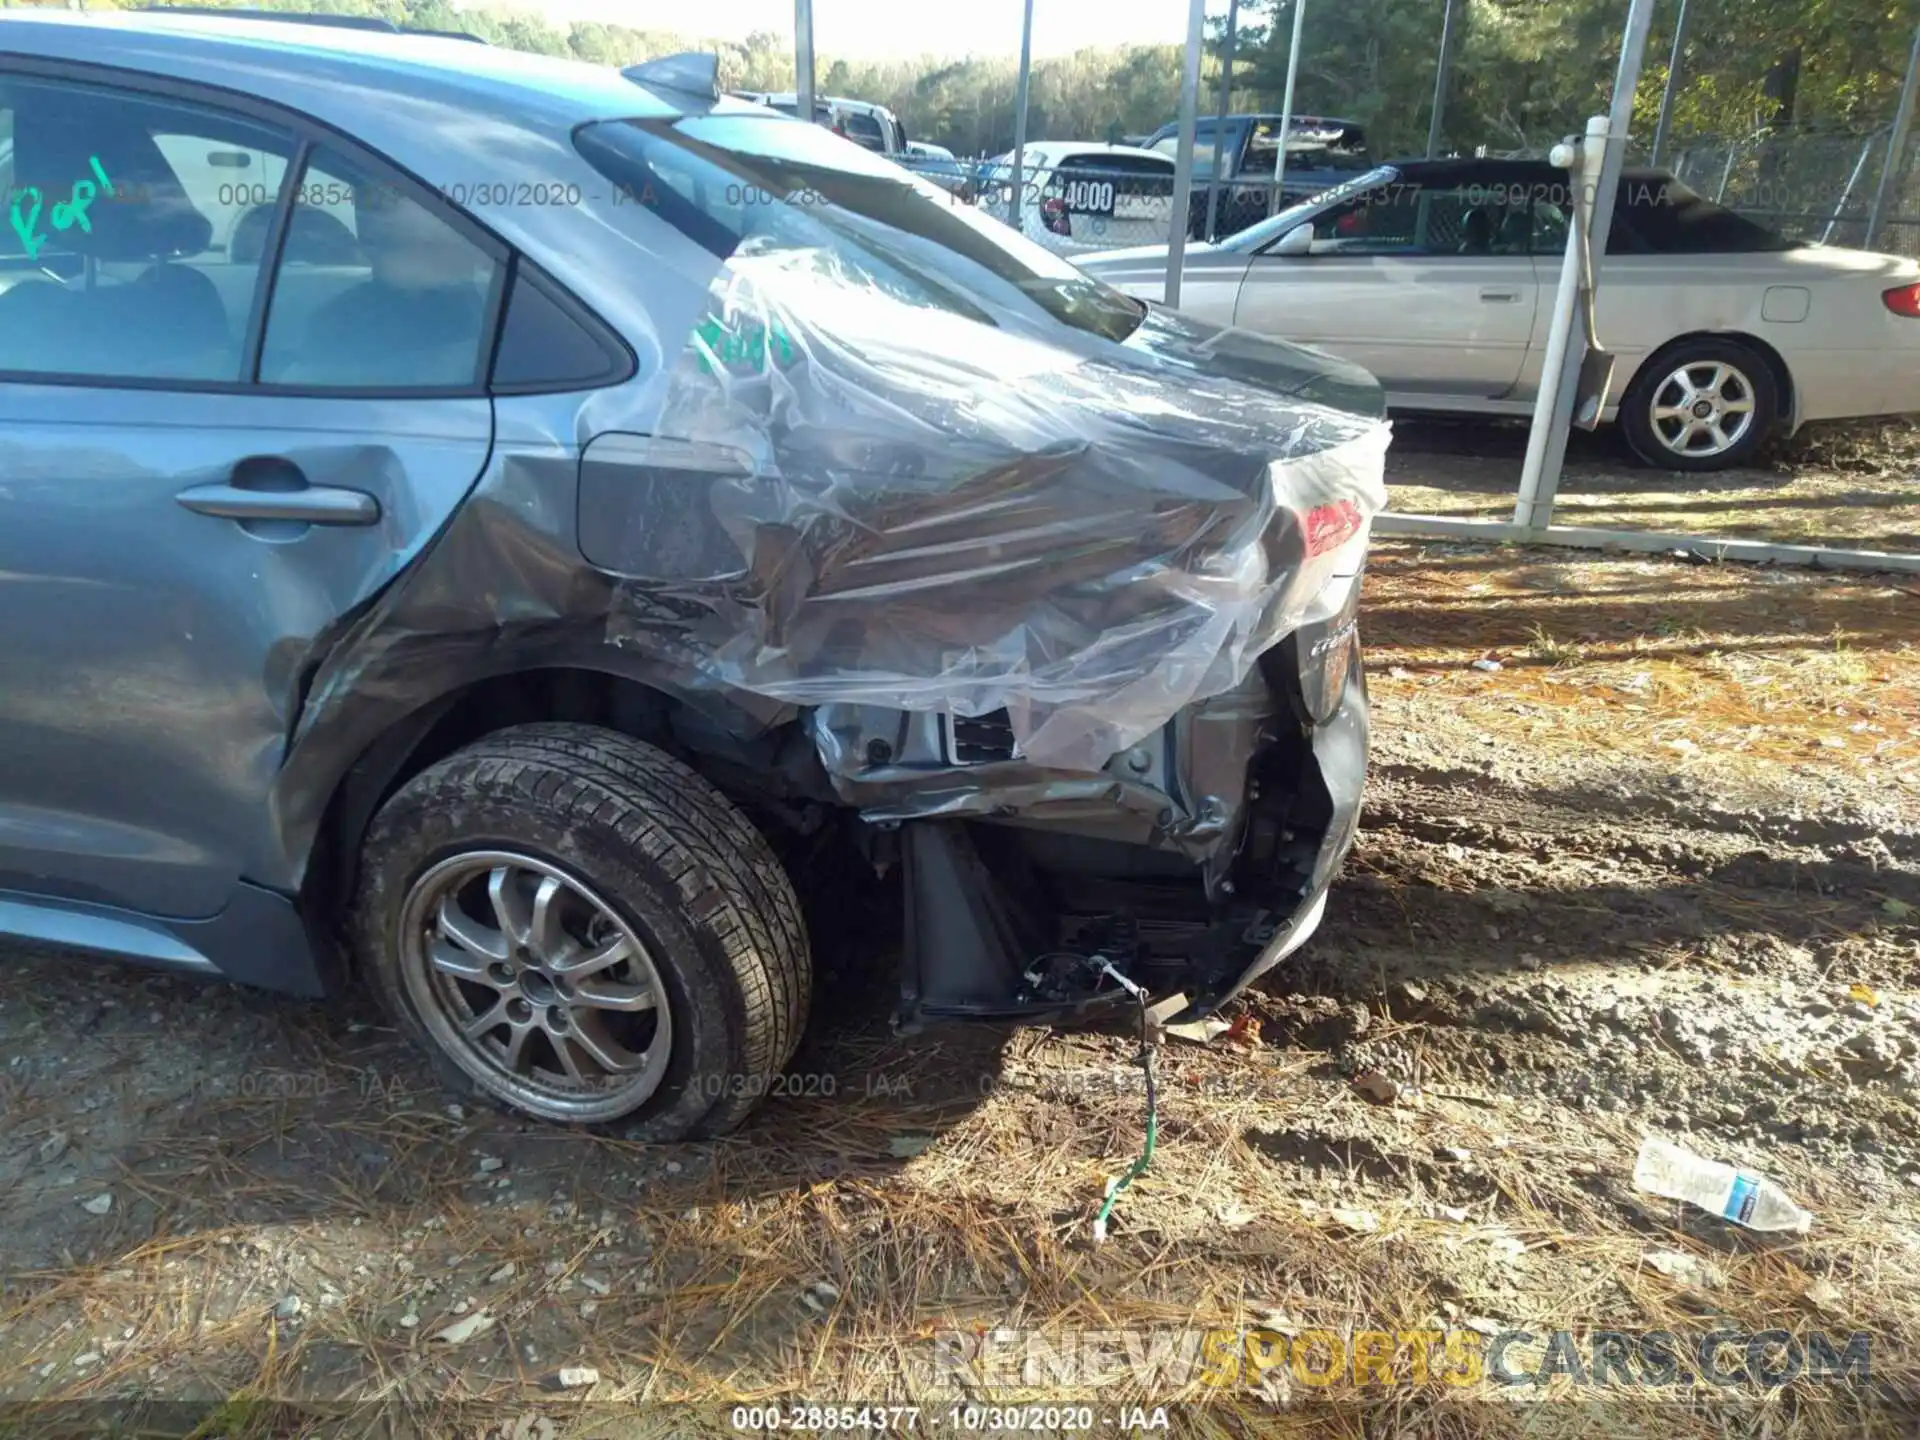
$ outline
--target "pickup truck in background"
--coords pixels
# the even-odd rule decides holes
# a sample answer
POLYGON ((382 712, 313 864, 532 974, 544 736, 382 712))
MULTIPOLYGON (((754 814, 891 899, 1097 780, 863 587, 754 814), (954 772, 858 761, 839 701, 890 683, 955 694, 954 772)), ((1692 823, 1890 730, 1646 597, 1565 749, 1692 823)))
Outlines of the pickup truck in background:
MULTIPOLYGON (((1281 182, 1283 194, 1279 207, 1270 205, 1282 117, 1268 112, 1201 116, 1197 122, 1188 233, 1192 239, 1226 237, 1266 217, 1272 210, 1305 200, 1372 167, 1362 126, 1350 120, 1295 114, 1288 123, 1287 159, 1281 182), (1215 216, 1207 215, 1209 185, 1214 173, 1216 135, 1219 141, 1219 186, 1215 194, 1215 216)), ((1170 121, 1147 137, 1144 147, 1173 159, 1178 145, 1178 124, 1170 121)))
MULTIPOLYGON (((899 161, 906 156, 909 144, 904 128, 893 112, 881 105, 835 96, 822 96, 814 99, 815 121, 870 151, 899 161)), ((793 93, 735 91, 730 93, 733 97, 765 105, 790 115, 798 114, 798 96, 793 93)))

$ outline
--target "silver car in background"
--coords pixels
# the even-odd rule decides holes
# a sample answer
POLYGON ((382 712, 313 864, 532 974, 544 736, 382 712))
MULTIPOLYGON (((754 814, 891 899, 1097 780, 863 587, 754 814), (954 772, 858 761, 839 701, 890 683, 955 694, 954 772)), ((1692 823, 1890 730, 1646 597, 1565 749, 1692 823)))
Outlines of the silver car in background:
MULTIPOLYGON (((1629 168, 1623 176, 1599 292, 1597 336, 1619 361, 1606 420, 1617 420, 1634 451, 1651 465, 1695 472, 1748 462, 1769 433, 1813 421, 1920 411, 1920 261, 1791 241, 1698 195, 1663 171, 1629 168)), ((1536 394, 1570 211, 1567 172, 1524 161, 1456 160, 1385 165, 1215 244, 1189 246, 1180 302, 1188 314, 1325 349, 1363 365, 1381 380, 1393 409, 1525 417, 1536 394)), ((1165 250, 1154 248, 1075 258, 1081 268, 1141 297, 1161 295, 1165 250)))

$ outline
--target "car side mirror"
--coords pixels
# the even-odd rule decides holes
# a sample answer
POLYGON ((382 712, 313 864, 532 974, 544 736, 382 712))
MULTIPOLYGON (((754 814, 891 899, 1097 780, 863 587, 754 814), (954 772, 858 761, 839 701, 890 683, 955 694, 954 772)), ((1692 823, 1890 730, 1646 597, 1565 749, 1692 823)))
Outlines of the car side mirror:
POLYGON ((1305 256, 1310 254, 1313 241, 1313 227, 1311 223, 1303 223, 1286 232, 1270 247, 1268 254, 1285 257, 1305 256))

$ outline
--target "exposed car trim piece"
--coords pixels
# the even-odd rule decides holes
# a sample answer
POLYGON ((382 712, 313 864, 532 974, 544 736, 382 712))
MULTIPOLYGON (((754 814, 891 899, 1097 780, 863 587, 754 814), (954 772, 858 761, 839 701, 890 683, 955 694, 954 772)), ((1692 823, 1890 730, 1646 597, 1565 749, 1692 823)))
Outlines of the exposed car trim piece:
POLYGON ((0 892, 0 936, 112 955, 132 963, 238 981, 309 998, 326 994, 321 951, 306 930, 291 900, 274 892, 244 883, 236 885, 225 909, 207 921, 166 919, 83 902, 0 892))
POLYGON ((133 914, 77 904, 63 905, 42 899, 0 894, 0 932, 14 939, 106 953, 164 968, 213 975, 221 973, 213 961, 156 922, 133 914))

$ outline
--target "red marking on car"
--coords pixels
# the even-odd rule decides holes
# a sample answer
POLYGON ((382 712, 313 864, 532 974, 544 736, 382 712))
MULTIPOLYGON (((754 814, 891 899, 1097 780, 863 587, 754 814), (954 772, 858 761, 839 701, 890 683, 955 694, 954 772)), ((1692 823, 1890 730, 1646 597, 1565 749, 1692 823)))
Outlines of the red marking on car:
POLYGON ((1911 318, 1920 318, 1920 284, 1886 290, 1883 294, 1883 299, 1888 309, 1899 315, 1911 318))
POLYGON ((1337 548, 1362 529, 1363 520, 1356 504, 1350 500, 1342 500, 1333 504, 1318 506, 1308 511, 1304 518, 1307 556, 1314 557, 1337 548))

